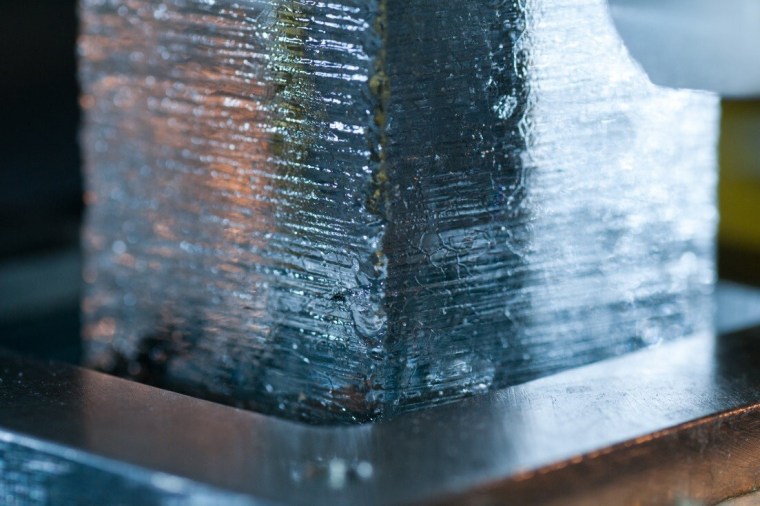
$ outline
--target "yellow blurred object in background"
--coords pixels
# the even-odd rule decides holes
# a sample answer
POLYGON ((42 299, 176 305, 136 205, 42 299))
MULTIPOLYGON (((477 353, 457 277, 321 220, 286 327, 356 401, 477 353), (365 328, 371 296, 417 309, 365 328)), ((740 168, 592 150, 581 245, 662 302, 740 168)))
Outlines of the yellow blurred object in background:
POLYGON ((738 280, 758 282, 760 278, 760 100, 723 101, 723 115, 721 128, 719 201, 721 220, 719 235, 721 275, 738 280))

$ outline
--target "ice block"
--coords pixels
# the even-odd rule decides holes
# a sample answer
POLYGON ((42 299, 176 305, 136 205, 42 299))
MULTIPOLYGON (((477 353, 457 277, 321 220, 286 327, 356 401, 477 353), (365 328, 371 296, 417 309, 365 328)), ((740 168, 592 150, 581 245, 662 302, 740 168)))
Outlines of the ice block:
POLYGON ((319 423, 365 422, 511 385, 671 339, 711 330, 718 99, 707 93, 653 86, 627 53, 608 17, 605 0, 458 1, 409 0, 81 0, 81 71, 88 210, 84 238, 86 252, 84 314, 88 363, 94 367, 179 391, 285 417, 319 423))

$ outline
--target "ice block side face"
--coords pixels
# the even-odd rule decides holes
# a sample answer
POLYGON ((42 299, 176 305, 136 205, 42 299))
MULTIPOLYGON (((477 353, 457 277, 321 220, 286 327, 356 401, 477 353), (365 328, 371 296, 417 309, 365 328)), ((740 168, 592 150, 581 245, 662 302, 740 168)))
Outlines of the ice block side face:
POLYGON ((626 52, 608 18, 605 2, 590 0, 504 2, 464 1, 454 8, 444 2, 389 0, 387 58, 391 91, 388 108, 390 219, 384 242, 390 263, 386 289, 388 380, 393 386, 394 409, 404 410, 498 386, 506 386, 629 351, 666 339, 712 329, 711 293, 714 275, 715 192, 718 103, 712 95, 654 87, 626 52))
POLYGON ((139 0, 134 2, 83 0, 81 49, 86 123, 84 138, 90 204, 85 236, 88 259, 85 275, 88 287, 84 307, 91 365, 186 392, 288 416, 363 420, 376 414, 378 373, 384 325, 379 278, 384 272, 378 256, 383 220, 367 206, 379 143, 375 119, 376 99, 369 89, 380 39, 370 21, 375 17, 373 2, 348 0, 328 5, 296 1, 139 0))
POLYGON ((196 0, 82 0, 81 63, 89 208, 84 238, 87 255, 83 309, 89 363, 95 367, 196 395, 283 416, 325 423, 365 421, 502 387, 711 327, 710 294, 714 278, 715 172, 718 103, 714 96, 654 87, 626 53, 609 20, 604 0, 462 1, 343 0, 339 2, 196 0))

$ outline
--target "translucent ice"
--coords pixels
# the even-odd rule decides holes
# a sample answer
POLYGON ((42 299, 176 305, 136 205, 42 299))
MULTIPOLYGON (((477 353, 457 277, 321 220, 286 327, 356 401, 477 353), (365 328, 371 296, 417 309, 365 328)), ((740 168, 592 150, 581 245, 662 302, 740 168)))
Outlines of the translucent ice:
POLYGON ((603 0, 460 1, 340 0, 329 3, 301 0, 82 0, 81 60, 89 209, 85 233, 87 294, 83 303, 90 365, 178 390, 262 411, 319 422, 364 421, 509 385, 711 327, 709 295, 713 282, 715 151, 718 105, 713 95, 656 88, 630 59, 610 23, 603 0))

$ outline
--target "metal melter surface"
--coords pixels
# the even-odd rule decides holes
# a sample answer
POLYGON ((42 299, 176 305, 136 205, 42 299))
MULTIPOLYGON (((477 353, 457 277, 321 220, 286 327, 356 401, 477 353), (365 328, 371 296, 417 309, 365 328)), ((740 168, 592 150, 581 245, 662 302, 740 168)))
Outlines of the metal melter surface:
POLYGON ((49 499, 98 497, 109 492, 146 498, 144 504, 175 504, 177 500, 238 501, 241 505, 263 501, 288 504, 395 504, 446 499, 489 489, 518 503, 531 503, 520 488, 535 482, 548 495, 551 482, 560 483, 563 469, 575 477, 559 490, 560 504, 571 504, 572 490, 598 494, 595 484, 612 489, 614 502, 665 503, 679 496, 719 500, 741 491, 738 485, 726 491, 725 481, 737 477, 745 487, 756 486, 756 454, 749 451, 758 446, 757 413, 760 351, 757 330, 717 338, 691 338, 561 373, 496 392, 400 416, 391 421, 348 427, 315 427, 227 407, 73 367, 32 362, 6 355, 0 356, 0 461, 6 466, 0 476, 0 495, 12 498, 38 493, 49 499), (691 434, 690 438, 662 448, 642 464, 635 460, 672 434, 691 434), (628 502, 617 484, 628 481, 637 485, 628 502), (721 427, 728 431, 730 441, 712 447, 721 427), (572 471, 588 461, 598 461, 596 472, 572 471), (719 462, 711 474, 697 474, 700 465, 719 462), (734 455, 744 455, 740 466, 731 468, 734 455), (738 412, 735 419, 720 413, 738 412))
POLYGON ((329 423, 366 421, 501 388, 679 336, 708 331, 714 270, 716 98, 709 94, 661 89, 651 84, 627 53, 610 22, 604 0, 527 1, 341 0, 330 3, 288 0, 82 0, 81 57, 88 195, 84 314, 89 363, 98 368, 176 390, 282 416, 329 423))

